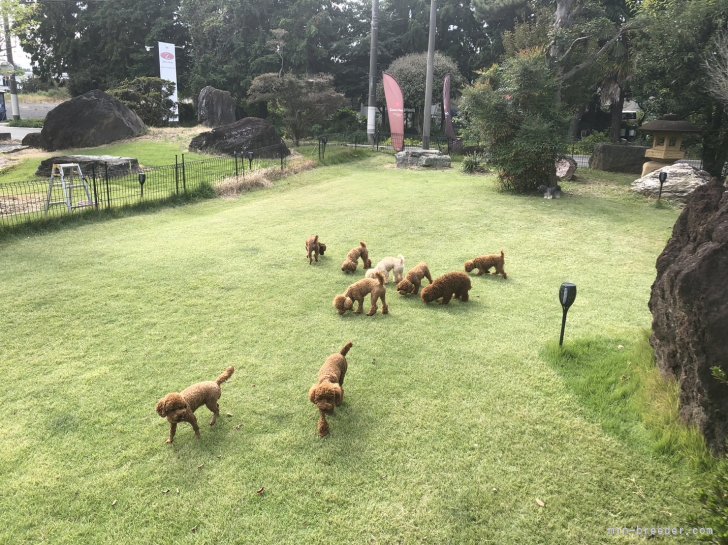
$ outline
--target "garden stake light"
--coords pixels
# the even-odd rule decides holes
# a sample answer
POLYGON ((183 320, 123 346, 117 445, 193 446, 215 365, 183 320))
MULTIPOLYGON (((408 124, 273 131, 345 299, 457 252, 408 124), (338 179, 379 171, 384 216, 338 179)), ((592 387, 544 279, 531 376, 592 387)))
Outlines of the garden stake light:
POLYGON ((144 194, 144 185, 146 181, 146 174, 144 173, 140 173, 138 177, 140 186, 140 198, 143 198, 144 194))
POLYGON ((658 177, 660 184, 657 203, 661 202, 660 201, 663 188, 663 186, 667 178, 667 172, 660 172, 658 176, 658 177))
POLYGON ((559 293, 559 299, 563 309, 563 313, 559 346, 563 346, 563 341, 566 319, 568 310, 575 300, 577 289, 575 284, 569 283, 563 283, 560 288, 559 293))

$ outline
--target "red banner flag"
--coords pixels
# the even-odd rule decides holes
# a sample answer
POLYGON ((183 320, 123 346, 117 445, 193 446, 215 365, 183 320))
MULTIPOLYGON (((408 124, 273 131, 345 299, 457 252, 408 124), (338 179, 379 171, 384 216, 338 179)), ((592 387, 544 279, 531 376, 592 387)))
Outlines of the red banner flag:
POLYGON ((444 131, 447 137, 451 140, 453 140, 457 138, 452 122, 451 105, 451 75, 448 73, 445 77, 443 87, 443 103, 445 123, 444 131))
POLYGON ((402 151, 404 148, 404 103, 403 94, 400 87, 397 82, 390 74, 383 73, 383 84, 388 113, 392 145, 395 151, 402 151))

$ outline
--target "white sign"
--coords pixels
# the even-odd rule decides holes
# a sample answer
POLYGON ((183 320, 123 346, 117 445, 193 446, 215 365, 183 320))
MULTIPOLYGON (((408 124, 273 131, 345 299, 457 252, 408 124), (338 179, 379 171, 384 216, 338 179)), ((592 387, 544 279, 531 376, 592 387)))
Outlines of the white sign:
POLYGON ((175 83, 175 89, 174 94, 170 97, 174 102, 173 113, 169 120, 172 122, 178 122, 178 108, 177 104, 178 100, 177 87, 176 56, 174 44, 162 42, 158 42, 159 59, 160 67, 160 78, 171 81, 175 83))

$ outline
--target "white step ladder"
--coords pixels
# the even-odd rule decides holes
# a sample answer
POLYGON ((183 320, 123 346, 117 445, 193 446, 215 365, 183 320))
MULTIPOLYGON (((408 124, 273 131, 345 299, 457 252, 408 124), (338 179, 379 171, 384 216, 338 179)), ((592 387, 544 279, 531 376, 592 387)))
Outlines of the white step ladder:
POLYGON ((65 205, 69 213, 78 208, 93 206, 93 202, 89 186, 79 164, 77 163, 65 163, 63 164, 53 164, 49 184, 45 212, 47 216, 50 206, 59 205, 65 205), (61 188, 63 195, 63 200, 52 201, 54 190, 56 188, 61 188), (78 190, 83 190, 81 197, 85 194, 86 200, 78 200, 78 190))

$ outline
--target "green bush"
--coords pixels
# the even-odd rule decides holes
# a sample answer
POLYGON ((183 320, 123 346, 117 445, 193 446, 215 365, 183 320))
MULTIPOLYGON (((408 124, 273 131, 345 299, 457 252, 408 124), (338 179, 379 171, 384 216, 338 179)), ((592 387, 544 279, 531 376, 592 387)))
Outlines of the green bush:
POLYGON ((475 84, 465 89, 460 109, 466 123, 466 136, 484 143, 490 154, 489 162, 499 170, 499 183, 503 189, 518 193, 524 193, 536 190, 539 185, 555 183, 555 162, 557 157, 565 151, 565 126, 563 113, 554 100, 557 87, 556 79, 550 70, 544 51, 538 48, 523 51, 508 59, 501 65, 495 65, 481 75, 475 84))
POLYGON ((7 122, 7 126, 12 127, 37 128, 42 128, 44 124, 44 119, 23 119, 15 120, 11 119, 7 122))
POLYGON ((167 126, 174 104, 170 97, 174 94, 175 86, 173 82, 155 77, 139 77, 130 81, 126 80, 114 88, 107 90, 108 94, 116 98, 138 114, 144 123, 150 126, 167 126))
POLYGON ((610 138, 607 132, 595 132, 574 143, 573 148, 573 154, 589 155, 593 154, 595 148, 598 143, 610 142, 610 138))
POLYGON ((705 509, 699 518, 691 521, 692 526, 709 528, 713 531, 713 535, 700 535, 697 540, 714 545, 728 545, 728 461, 723 460, 711 478, 712 483, 707 488, 700 491, 699 499, 705 509))
POLYGON ((475 153, 464 156, 461 167, 462 171, 468 174, 485 173, 490 172, 486 166, 486 159, 484 155, 475 153))
MULTIPOLYGON (((329 133, 347 133, 366 129, 366 119, 350 108, 342 108, 338 110, 327 119, 323 131, 329 133)), ((316 131, 311 130, 316 135, 316 131)))

